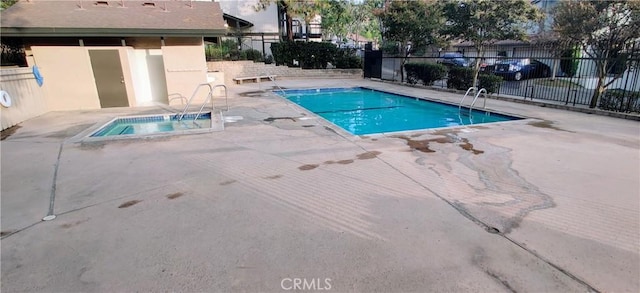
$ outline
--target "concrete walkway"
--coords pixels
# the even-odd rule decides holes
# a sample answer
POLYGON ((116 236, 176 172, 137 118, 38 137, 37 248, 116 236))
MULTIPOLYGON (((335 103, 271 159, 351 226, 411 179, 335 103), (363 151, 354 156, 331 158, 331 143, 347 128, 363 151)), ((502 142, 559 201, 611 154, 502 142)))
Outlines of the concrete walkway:
MULTIPOLYGON (((114 116, 166 112, 160 107, 49 113, 22 123, 17 131, 1 143, 2 292, 178 291, 183 292, 280 292, 302 288, 336 292, 464 292, 640 292, 640 122, 494 100, 487 101, 488 108, 530 118, 519 121, 388 135, 352 136, 283 99, 261 91, 270 83, 230 86, 230 109, 224 116, 242 116, 242 120, 226 124, 224 132, 103 142, 81 142, 79 134, 114 116), (41 221, 51 208, 58 217, 52 221, 41 221)), ((460 95, 362 80, 278 80, 282 87, 364 86, 458 103, 460 95)))

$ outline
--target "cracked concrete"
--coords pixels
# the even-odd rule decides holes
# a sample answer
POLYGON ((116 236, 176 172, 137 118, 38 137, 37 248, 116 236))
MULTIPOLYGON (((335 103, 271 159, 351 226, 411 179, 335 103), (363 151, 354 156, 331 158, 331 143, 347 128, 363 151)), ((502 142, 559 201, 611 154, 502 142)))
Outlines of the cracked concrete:
MULTIPOLYGON (((116 115, 164 112, 167 107, 50 113, 25 122, 0 143, 2 157, 2 290, 31 292, 72 291, 281 291, 282 278, 330 278, 334 292, 361 291, 579 292, 592 291, 640 292, 640 180, 640 128, 637 122, 491 100, 486 103, 494 110, 530 117, 522 121, 384 135, 354 136, 282 99, 259 91, 259 85, 247 84, 229 88, 231 110, 224 116, 243 116, 219 132, 146 139, 85 143, 74 143, 68 139, 92 125, 116 115), (54 210, 58 218, 49 222, 39 221, 48 211, 54 168, 61 143, 54 210)), ((368 81, 278 81, 287 88, 363 85, 420 97, 425 96, 455 103, 461 96, 368 81)))

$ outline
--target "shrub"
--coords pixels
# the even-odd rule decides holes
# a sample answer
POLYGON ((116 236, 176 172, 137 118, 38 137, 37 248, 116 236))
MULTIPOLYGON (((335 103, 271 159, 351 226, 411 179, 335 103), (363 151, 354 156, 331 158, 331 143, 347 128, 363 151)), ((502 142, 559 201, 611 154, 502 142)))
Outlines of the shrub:
POLYGON ((263 56, 261 52, 255 49, 247 49, 249 50, 245 50, 246 58, 248 60, 252 60, 255 62, 259 62, 263 61, 263 56))
POLYGON ((489 94, 493 93, 497 93, 503 80, 503 78, 502 77, 491 74, 480 74, 478 78, 479 86, 479 88, 485 88, 489 94))
POLYGON ((572 49, 566 50, 562 52, 560 64, 561 69, 567 76, 572 77, 577 73, 579 62, 580 61, 576 58, 580 58, 581 53, 579 48, 572 49))
POLYGON ((447 69, 444 65, 431 63, 423 63, 411 62, 404 65, 407 73, 407 81, 412 84, 416 84, 418 80, 421 80, 424 85, 432 85, 435 81, 443 79, 447 73, 447 69))
POLYGON ((236 60, 240 58, 240 53, 237 48, 237 42, 233 40, 224 40, 219 44, 212 44, 206 45, 205 50, 206 61, 219 60, 236 60))
POLYGON ((381 50, 386 54, 395 56, 400 54, 400 52, 398 44, 396 42, 392 42, 384 41, 383 42, 380 47, 381 50))
POLYGON ((334 64, 336 68, 343 69, 362 68, 363 64, 361 58, 356 55, 354 50, 350 49, 339 49, 336 53, 334 60, 335 62, 334 64))
POLYGON ((472 86, 473 80, 473 69, 465 67, 453 67, 449 69, 447 84, 447 88, 451 88, 461 90, 465 90, 472 86))
POLYGON ((272 55, 267 55, 266 57, 265 55, 264 62, 266 64, 272 64, 274 61, 274 59, 272 55))
POLYGON ((599 103, 599 108, 606 110, 621 112, 640 112, 640 92, 628 91, 623 90, 619 89, 610 89, 612 90, 607 90, 601 95, 599 103))
POLYGON ((299 62, 299 66, 306 69, 315 69, 326 68, 329 62, 334 62, 334 59, 338 50, 336 46, 330 43, 310 42, 282 42, 278 43, 274 43, 270 46, 277 65, 281 65, 283 64, 292 67, 294 66, 293 61, 296 60, 299 62))

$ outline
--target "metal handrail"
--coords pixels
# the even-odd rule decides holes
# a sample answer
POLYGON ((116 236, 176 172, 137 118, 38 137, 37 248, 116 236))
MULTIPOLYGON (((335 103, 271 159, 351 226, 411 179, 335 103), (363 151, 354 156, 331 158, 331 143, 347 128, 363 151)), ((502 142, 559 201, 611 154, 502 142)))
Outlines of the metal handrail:
MULTIPOLYGON (((180 114, 177 121, 181 121, 186 113, 193 99, 198 91, 201 87, 206 86, 209 88, 207 99, 211 97, 213 90, 213 89, 210 83, 202 83, 198 85, 197 85, 188 101, 183 110, 180 114)), ((203 102, 203 106, 207 101, 206 99, 204 104, 203 102)))
POLYGON ((213 94, 213 90, 218 87, 223 87, 225 91, 225 100, 227 111, 229 110, 228 102, 227 89, 225 85, 219 84, 221 85, 216 85, 212 87, 212 90, 205 101, 202 105, 195 117, 194 119, 194 123, 195 123, 201 114, 205 106, 210 99, 211 102, 211 106, 212 112, 213 114, 214 107, 213 94))
POLYGON ((284 90, 276 83, 275 78, 273 78, 273 75, 269 75, 269 78, 275 85, 280 91, 283 95, 284 94, 284 90))
POLYGON ((187 100, 188 99, 179 93, 171 93, 173 94, 169 94, 168 97, 169 104, 171 104, 171 100, 172 101, 176 99, 180 99, 181 100, 181 104, 184 104, 185 100, 186 102, 187 100), (172 97, 173 96, 175 97, 172 97))
POLYGON ((470 87, 466 92, 462 99, 461 100, 459 104, 459 109, 460 111, 463 103, 463 102, 468 95, 472 90, 474 91, 478 91, 477 87, 470 87))
POLYGON ((270 81, 272 81, 275 86, 279 89, 282 94, 284 94, 284 90, 279 86, 275 80, 274 76, 273 75, 266 72, 263 72, 262 75, 268 77, 270 81))
POLYGON ((486 107, 487 90, 484 88, 483 88, 479 90, 475 96, 470 106, 469 107, 469 114, 471 114, 474 105, 480 95, 480 94, 484 93, 483 98, 484 103, 483 104, 483 109, 486 108, 486 107))

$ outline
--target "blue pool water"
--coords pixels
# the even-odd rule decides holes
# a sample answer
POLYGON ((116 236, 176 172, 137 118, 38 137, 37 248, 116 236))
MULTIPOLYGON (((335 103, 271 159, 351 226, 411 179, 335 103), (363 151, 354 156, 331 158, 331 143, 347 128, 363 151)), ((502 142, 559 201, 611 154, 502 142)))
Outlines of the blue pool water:
POLYGON ((287 90, 278 93, 289 100, 326 119, 353 134, 359 135, 447 127, 465 125, 488 123, 515 120, 519 118, 478 110, 473 110, 470 114, 468 108, 463 108, 459 110, 458 106, 424 100, 363 88, 330 88, 328 89, 287 90))
POLYGON ((163 115, 139 117, 128 117, 118 118, 101 128, 97 131, 90 135, 90 137, 118 136, 121 135, 140 135, 179 131, 206 128, 211 128, 211 113, 204 113, 199 116, 197 121, 194 123, 195 114, 186 114, 180 122, 175 115, 163 115))

